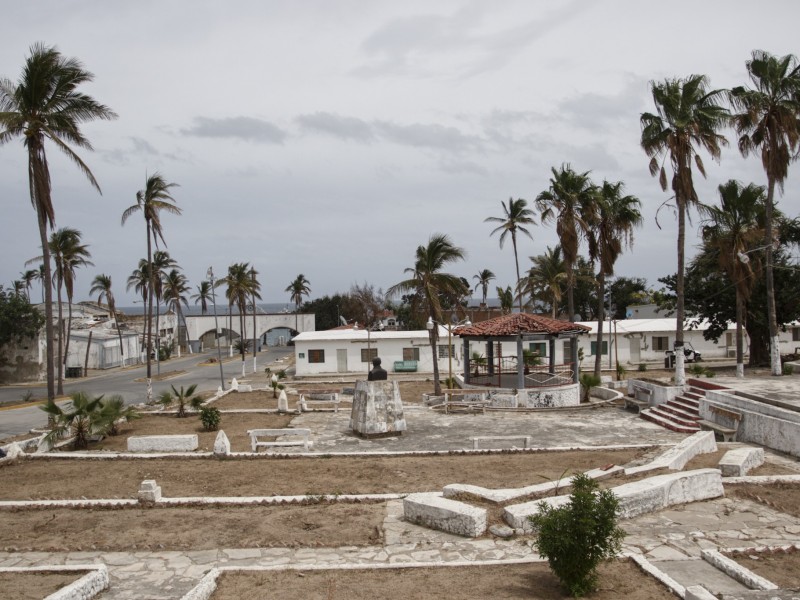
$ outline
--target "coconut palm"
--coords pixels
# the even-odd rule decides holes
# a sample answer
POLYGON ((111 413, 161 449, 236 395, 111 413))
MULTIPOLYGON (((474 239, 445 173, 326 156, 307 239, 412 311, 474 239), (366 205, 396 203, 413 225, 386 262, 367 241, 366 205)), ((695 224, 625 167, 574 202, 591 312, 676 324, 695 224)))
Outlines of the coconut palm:
POLYGON ((25 297, 25 282, 22 280, 14 280, 12 283, 12 290, 15 297, 20 298, 25 297))
MULTIPOLYGON (((533 217, 534 213, 527 206, 527 201, 521 198, 516 200, 509 198, 508 205, 501 201, 501 203, 504 213, 503 217, 487 217, 483 222, 490 222, 499 223, 499 226, 492 231, 490 235, 501 232, 499 240, 500 247, 502 248, 508 235, 510 234, 514 253, 515 264, 517 280, 518 285, 520 278, 517 245, 517 232, 523 233, 533 240, 532 236, 526 226, 535 224, 533 217)), ((519 305, 520 312, 522 312, 522 299, 520 296, 519 305)))
POLYGON ((472 277, 477 280, 475 287, 476 291, 480 286, 482 294, 482 305, 486 305, 489 282, 495 279, 495 275, 490 269, 483 269, 472 277))
POLYGON ((109 120, 116 117, 115 113, 79 90, 82 85, 92 81, 93 77, 78 60, 62 56, 55 48, 35 43, 31 48, 20 78, 16 84, 7 79, 0 79, 0 146, 16 138, 22 138, 28 154, 28 172, 30 199, 36 212, 44 267, 43 286, 44 290, 48 400, 55 398, 52 301, 50 259, 48 244, 48 228, 55 227, 55 212, 51 194, 51 181, 44 141, 49 140, 73 162, 99 192, 100 188, 88 167, 70 146, 92 150, 91 144, 80 130, 80 124, 99 119, 109 120))
POLYGON ((594 375, 600 378, 602 352, 605 292, 606 277, 614 274, 614 265, 625 247, 633 244, 633 229, 642 225, 641 203, 637 197, 623 194, 624 186, 622 182, 611 183, 605 180, 597 191, 595 202, 595 217, 588 235, 590 260, 599 262, 598 280, 598 310, 597 317, 598 323, 594 375))
MULTIPOLYGON (((65 227, 51 233, 48 244, 49 253, 53 260, 55 271, 53 278, 57 293, 58 319, 58 352, 57 391, 58 395, 63 395, 63 369, 68 349, 72 318, 72 299, 74 295, 74 288, 75 270, 80 266, 92 265, 87 245, 81 244, 81 232, 73 228, 65 227), (67 342, 64 344, 64 330, 62 290, 66 291, 68 302, 67 342)), ((27 265, 43 261, 43 256, 39 256, 29 260, 27 265)))
POLYGON ((37 270, 29 269, 20 274, 26 292, 26 296, 30 304, 30 291, 32 284, 38 277, 37 270))
POLYGON ((567 271, 566 288, 569 320, 573 322, 575 314, 574 292, 575 282, 575 265, 577 261, 580 242, 590 228, 583 213, 590 213, 596 191, 587 172, 579 173, 573 170, 569 164, 565 164, 558 170, 551 168, 552 175, 549 189, 540 193, 536 199, 536 204, 541 213, 541 220, 543 224, 554 219, 567 271))
POLYGON ((115 304, 115 298, 112 289, 112 281, 110 276, 105 274, 99 274, 95 276, 89 291, 90 296, 97 294, 98 298, 98 304, 105 302, 108 306, 110 312, 113 316, 119 339, 122 362, 124 365, 124 349, 121 331, 119 326, 115 304))
POLYGON ((191 298, 194 302, 196 304, 200 303, 201 307, 201 314, 204 315, 208 312, 208 304, 212 297, 212 290, 210 282, 204 279, 197 287, 197 294, 192 295, 191 298))
POLYGON ((742 330, 745 317, 746 306, 750 298, 760 270, 760 262, 756 254, 747 256, 748 250, 754 249, 763 238, 766 207, 765 188, 751 183, 745 187, 739 181, 731 180, 718 187, 720 198, 720 207, 700 205, 701 212, 705 217, 702 232, 703 239, 706 245, 716 250, 720 268, 726 272, 729 278, 733 282, 736 296, 736 343, 737 377, 744 377, 744 355, 742 330))
POLYGON ((557 312, 562 299, 567 277, 567 268, 563 259, 560 244, 552 248, 548 246, 544 254, 529 257, 533 264, 524 280, 527 287, 519 292, 526 293, 533 299, 537 299, 544 302, 550 306, 551 316, 554 320, 557 316, 557 312))
POLYGON ((62 407, 56 404, 54 400, 48 400, 46 404, 39 406, 44 411, 53 425, 50 431, 43 439, 52 446, 57 440, 67 435, 73 437, 72 449, 84 449, 88 447, 89 437, 95 434, 103 432, 106 426, 106 421, 101 413, 103 396, 91 398, 84 392, 76 392, 71 395, 71 400, 62 407))
POLYGON ((182 305, 188 307, 188 303, 186 295, 190 290, 186 276, 180 272, 177 268, 172 268, 168 273, 164 274, 162 280, 163 293, 163 298, 168 308, 174 311, 177 315, 179 324, 183 320, 186 335, 187 349, 189 346, 188 327, 185 316, 182 310, 182 305))
POLYGON ((722 104, 723 90, 708 90, 708 77, 700 75, 692 75, 684 79, 667 79, 662 82, 650 82, 656 113, 643 113, 640 118, 642 131, 640 144, 650 160, 650 174, 659 177, 659 182, 663 190, 667 191, 668 183, 664 162, 669 159, 673 174, 671 185, 678 211, 676 298, 675 383, 680 386, 685 383, 683 344, 685 259, 684 255, 686 214, 689 207, 699 202, 693 183, 692 162, 705 178, 705 169, 698 151, 699 147, 705 149, 713 159, 719 159, 722 146, 727 145, 727 139, 718 131, 729 122, 730 113, 722 104))
POLYGON ((500 304, 502 314, 510 314, 513 308, 514 300, 514 296, 510 285, 505 288, 505 289, 497 285, 496 290, 500 304))
MULTIPOLYGON (((156 348, 160 352, 160 310, 161 304, 164 299, 164 278, 168 270, 177 267, 177 263, 165 250, 156 250, 153 254, 151 263, 153 271, 153 298, 156 309, 155 327, 156 331, 156 348)), ((157 363, 158 367, 158 372, 160 375, 160 359, 157 363)))
POLYGON ((121 221, 122 226, 132 214, 140 211, 144 216, 146 227, 148 273, 149 277, 146 317, 147 319, 146 327, 147 333, 147 364, 148 402, 152 401, 151 378, 151 354, 153 350, 152 339, 152 320, 153 298, 156 282, 156 276, 152 265, 153 259, 152 244, 158 248, 159 238, 166 246, 159 214, 163 211, 180 216, 182 211, 174 204, 175 200, 171 195, 171 190, 179 184, 169 183, 157 172, 147 178, 145 188, 137 192, 135 204, 126 209, 123 213, 121 221))
POLYGON ((290 293, 291 301, 295 303, 296 323, 295 331, 298 331, 298 319, 297 315, 304 296, 308 296, 311 292, 310 283, 303 274, 299 274, 287 287, 285 291, 290 293))
POLYGON ((37 269, 35 269, 36 274, 34 279, 40 282, 40 287, 42 304, 45 300, 45 286, 44 282, 46 281, 45 276, 45 271, 44 264, 40 263, 37 269))
POLYGON ((790 161, 797 157, 797 151, 800 144, 800 64, 794 55, 778 57, 756 49, 746 66, 753 87, 741 86, 733 88, 729 94, 734 108, 733 125, 739 137, 738 146, 743 156, 759 152, 767 178, 767 191, 765 207, 765 276, 770 347, 771 374, 777 376, 782 374, 775 303, 773 264, 774 216, 774 196, 776 183, 782 193, 790 161))
MULTIPOLYGON (((142 302, 146 319, 147 311, 147 300, 150 281, 149 270, 149 264, 147 259, 140 259, 138 267, 134 269, 127 279, 126 287, 126 291, 133 290, 142 297, 142 302)), ((147 342, 146 337, 146 326, 142 336, 141 345, 141 352, 145 351, 147 342)))
MULTIPOLYGON (((423 305, 427 316, 435 323, 442 323, 442 300, 453 303, 464 294, 467 287, 461 277, 441 271, 447 265, 464 259, 466 254, 465 250, 454 245, 447 235, 438 233, 431 236, 427 245, 417 247, 414 266, 404 270, 410 277, 390 287, 387 291, 388 296, 409 293, 417 294, 423 305)), ((433 326, 429 332, 429 336, 433 360, 435 395, 441 395, 441 385, 439 379, 438 359, 436 343, 438 326, 433 326)), ((448 348, 448 353, 453 349, 448 348)))
POLYGON ((239 312, 241 339, 243 343, 239 346, 244 363, 247 346, 244 342, 245 338, 245 317, 248 297, 261 299, 259 293, 260 285, 254 276, 252 267, 247 263, 235 263, 229 267, 227 277, 219 281, 227 285, 226 296, 231 306, 235 304, 239 312))

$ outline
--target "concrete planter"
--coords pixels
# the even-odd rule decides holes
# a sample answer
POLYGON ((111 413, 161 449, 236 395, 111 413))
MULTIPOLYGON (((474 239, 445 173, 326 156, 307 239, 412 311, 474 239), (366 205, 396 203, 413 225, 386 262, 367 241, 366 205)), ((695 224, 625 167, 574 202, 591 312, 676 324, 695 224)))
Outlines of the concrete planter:
POLYGON ((645 389, 651 391, 650 402, 650 406, 657 406, 667 402, 679 395, 683 393, 683 387, 664 384, 653 380, 639 379, 631 379, 627 381, 628 387, 628 394, 634 397, 636 388, 645 389))

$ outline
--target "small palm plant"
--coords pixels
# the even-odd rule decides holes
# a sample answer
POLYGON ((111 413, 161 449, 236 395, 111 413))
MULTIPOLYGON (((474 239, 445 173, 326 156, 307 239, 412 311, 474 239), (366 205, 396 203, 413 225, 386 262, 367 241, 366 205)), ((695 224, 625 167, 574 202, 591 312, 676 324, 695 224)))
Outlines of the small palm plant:
POLYGON ((103 395, 92 399, 84 392, 77 392, 71 395, 71 401, 65 404, 63 408, 50 398, 46 404, 40 407, 54 423, 50 431, 44 438, 45 442, 52 446, 57 440, 69 435, 74 438, 72 446, 74 450, 87 448, 90 435, 105 432, 105 423, 101 413, 103 395))
POLYGON ((141 418, 141 414, 132 406, 125 406, 122 397, 118 395, 114 395, 101 402, 100 413, 102 421, 105 426, 105 433, 112 436, 118 435, 119 431, 119 427, 121 423, 128 423, 136 419, 141 418))
POLYGON ((168 406, 175 402, 178 404, 177 415, 178 418, 183 418, 187 416, 186 410, 186 406, 189 405, 193 408, 198 409, 203 402, 203 399, 195 395, 197 385, 193 384, 185 390, 182 385, 179 391, 173 386, 171 386, 171 393, 168 389, 162 393, 158 402, 164 406, 168 406))

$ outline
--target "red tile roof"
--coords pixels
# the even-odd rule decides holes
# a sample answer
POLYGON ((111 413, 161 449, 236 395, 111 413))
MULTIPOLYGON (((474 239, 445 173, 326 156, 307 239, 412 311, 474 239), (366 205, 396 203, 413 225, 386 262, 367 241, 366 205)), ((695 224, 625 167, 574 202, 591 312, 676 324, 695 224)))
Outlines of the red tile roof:
POLYGON ((493 337, 514 336, 522 334, 548 334, 555 335, 569 333, 581 334, 590 331, 589 327, 567 321, 557 320, 542 316, 524 313, 514 313, 467 326, 458 327, 453 330, 454 334, 462 336, 485 337, 493 337))

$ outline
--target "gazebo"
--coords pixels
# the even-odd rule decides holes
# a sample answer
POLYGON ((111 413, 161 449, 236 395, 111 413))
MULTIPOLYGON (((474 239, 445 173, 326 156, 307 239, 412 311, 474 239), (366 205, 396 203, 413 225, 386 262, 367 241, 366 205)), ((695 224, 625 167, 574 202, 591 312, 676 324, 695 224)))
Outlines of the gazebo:
POLYGON ((526 313, 515 313, 498 317, 482 322, 456 328, 452 332, 463 340, 464 372, 464 384, 469 385, 518 389, 548 387, 577 384, 579 380, 577 337, 588 333, 590 328, 579 324, 526 313), (522 345, 527 342, 549 343, 548 365, 534 366, 526 364, 522 345), (569 348, 570 362, 559 365, 555 365, 555 344, 558 339, 570 340, 569 348), (496 342, 516 342, 516 356, 508 357, 496 356, 496 342), (476 364, 470 357, 470 343, 485 343, 486 350, 485 359, 476 364))

